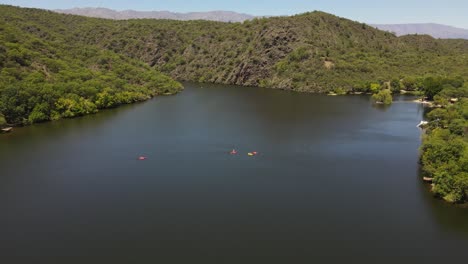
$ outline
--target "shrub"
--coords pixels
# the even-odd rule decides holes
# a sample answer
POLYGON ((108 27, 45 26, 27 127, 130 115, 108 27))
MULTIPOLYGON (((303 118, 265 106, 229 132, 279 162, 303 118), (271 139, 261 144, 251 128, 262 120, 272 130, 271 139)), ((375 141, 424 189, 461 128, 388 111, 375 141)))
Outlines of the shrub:
POLYGON ((374 103, 378 103, 388 105, 392 104, 393 99, 390 90, 386 89, 385 89, 372 96, 372 101, 373 99, 374 103))
POLYGON ((369 91, 372 93, 377 93, 380 89, 381 85, 380 87, 380 84, 376 83, 370 83, 369 86, 369 91))
POLYGON ((28 121, 31 123, 38 123, 46 121, 50 120, 49 119, 49 105, 46 103, 42 103, 36 105, 31 113, 28 118, 28 121))
POLYGON ((4 115, 0 113, 0 127, 6 125, 7 123, 7 122, 4 116, 2 116, 4 115))

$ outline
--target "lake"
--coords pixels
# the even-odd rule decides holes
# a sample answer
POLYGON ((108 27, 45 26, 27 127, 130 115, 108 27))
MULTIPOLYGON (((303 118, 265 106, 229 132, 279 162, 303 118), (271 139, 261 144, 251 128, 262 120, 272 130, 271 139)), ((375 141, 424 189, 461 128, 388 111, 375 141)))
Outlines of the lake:
POLYGON ((363 263, 383 263, 406 260, 429 263, 468 256, 468 209, 446 204, 432 197, 419 175, 418 155, 422 132, 415 126, 422 120, 424 110, 421 105, 409 102, 410 97, 397 97, 393 105, 387 108, 373 107, 368 96, 341 96, 335 97, 256 88, 186 83, 186 90, 175 96, 161 97, 142 103, 105 111, 96 115, 18 128, 11 134, 0 136, 0 255, 10 263, 165 263, 298 263, 359 261, 363 263), (250 158, 246 153, 254 151, 259 154, 250 158), (228 154, 233 149, 238 150, 237 156, 228 154), (146 160, 137 160, 144 155, 146 160))

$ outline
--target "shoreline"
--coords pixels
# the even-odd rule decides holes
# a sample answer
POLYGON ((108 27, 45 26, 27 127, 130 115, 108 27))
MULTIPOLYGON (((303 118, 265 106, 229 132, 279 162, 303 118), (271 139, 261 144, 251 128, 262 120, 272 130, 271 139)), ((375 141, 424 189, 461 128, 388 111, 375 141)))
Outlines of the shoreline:
MULTIPOLYGON (((286 89, 282 89, 271 87, 269 88, 257 86, 248 86, 238 85, 243 87, 264 88, 273 90, 277 90, 288 91, 298 93, 307 93, 319 95, 336 96, 351 96, 362 95, 366 96, 368 95, 372 95, 372 93, 356 92, 351 91, 341 94, 332 92, 320 91, 299 91, 286 89)), ((155 96, 151 96, 145 100, 137 101, 127 104, 123 104, 116 106, 108 108, 104 108, 98 109, 97 113, 92 113, 73 117, 63 118, 58 119, 58 120, 67 119, 72 119, 96 114, 103 110, 112 109, 118 108, 122 106, 135 104, 140 103, 162 96, 173 96, 184 91, 184 87, 182 85, 182 89, 174 93, 168 93, 160 94, 155 96)), ((0 128, 0 129, 11 128, 13 129, 19 127, 27 127, 34 124, 4 124, 6 125, 0 128)), ((412 102, 427 105, 430 107, 435 107, 432 102, 426 101, 422 101, 419 99, 410 101, 412 102)), ((415 96, 408 93, 398 93, 395 95, 406 96, 415 96)), ((56 121, 56 120, 48 120, 38 123, 46 123, 56 121)), ((184 81, 190 83, 202 84, 204 83, 198 82, 184 81)), ((12 133, 13 131, 0 133, 0 135, 5 134, 12 133)), ((185 82, 183 81, 176 81, 182 84, 185 82)), ((215 85, 220 83, 207 83, 215 85)), ((223 85, 234 85, 232 84, 220 84, 223 85)))
POLYGON ((120 108, 120 107, 142 103, 149 101, 158 97, 169 96, 174 96, 183 91, 184 89, 183 87, 181 90, 173 93, 166 93, 154 96, 149 96, 147 99, 133 102, 131 103, 126 104, 122 104, 112 107, 98 109, 98 111, 94 113, 90 113, 88 114, 71 117, 68 117, 60 118, 56 120, 48 120, 41 122, 34 123, 28 124, 5 124, 5 126, 1 127, 0 128, 0 135, 4 135, 14 133, 15 128, 27 127, 36 124, 41 124, 48 123, 60 120, 71 119, 79 118, 87 116, 91 116, 99 113, 102 111, 120 108), (3 130, 8 129, 8 132, 3 130))
POLYGON ((430 107, 437 107, 439 106, 435 105, 433 101, 429 101, 420 99, 414 99, 416 100, 412 100, 412 102, 424 105, 430 107))

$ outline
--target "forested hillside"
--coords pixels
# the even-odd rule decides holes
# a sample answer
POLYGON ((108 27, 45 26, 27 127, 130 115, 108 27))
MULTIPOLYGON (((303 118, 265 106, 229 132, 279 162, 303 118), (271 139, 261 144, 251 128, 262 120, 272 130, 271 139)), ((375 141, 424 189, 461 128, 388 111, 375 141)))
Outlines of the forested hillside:
POLYGON ((295 16, 258 19, 241 23, 228 23, 200 21, 142 20, 117 21, 60 14, 42 10, 0 6, 0 35, 1 77, 0 110, 9 123, 20 124, 84 114, 103 108, 143 99, 151 95, 177 91, 178 85, 156 72, 160 71, 180 80, 259 86, 309 92, 352 91, 366 92, 390 86, 394 90, 404 89, 412 90, 421 88, 423 78, 436 76, 464 78, 468 71, 468 41, 458 40, 436 40, 428 36, 414 36, 396 37, 390 33, 377 30, 369 26, 321 12, 308 13, 295 16), (112 94, 112 99, 104 99, 108 94, 112 94))
MULTIPOLYGON (((62 28, 58 27, 54 30, 48 29, 53 26, 42 27, 29 20, 28 16, 19 12, 24 10, 2 6, 0 10, 1 15, 0 22, 0 126, 5 124, 20 125, 72 117, 94 113, 101 109, 144 100, 159 94, 174 93, 181 89, 181 85, 170 78, 158 72, 142 62, 100 47, 68 40, 62 28)), ((47 17, 47 12, 29 10, 47 17)))

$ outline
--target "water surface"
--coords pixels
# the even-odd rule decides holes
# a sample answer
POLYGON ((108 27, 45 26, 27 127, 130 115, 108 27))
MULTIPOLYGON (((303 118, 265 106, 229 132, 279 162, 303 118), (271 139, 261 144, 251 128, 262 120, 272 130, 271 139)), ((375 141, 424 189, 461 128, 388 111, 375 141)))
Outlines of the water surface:
POLYGON ((12 134, 0 136, 0 255, 9 259, 8 263, 32 263, 36 261, 72 263, 299 263, 357 261, 364 263, 381 263, 406 260, 434 262, 468 256, 468 210, 448 205, 433 198, 418 176, 418 151, 421 133, 415 126, 422 120, 423 108, 400 97, 390 108, 373 108, 367 96, 332 97, 264 89, 214 85, 186 84, 186 91, 176 96, 162 97, 143 103, 102 112, 96 115, 16 129, 12 134), (235 157, 227 153, 234 148, 240 152, 235 157), (252 150, 260 153, 255 157, 246 156, 252 150), (149 157, 144 161, 136 160, 141 155, 149 157))

